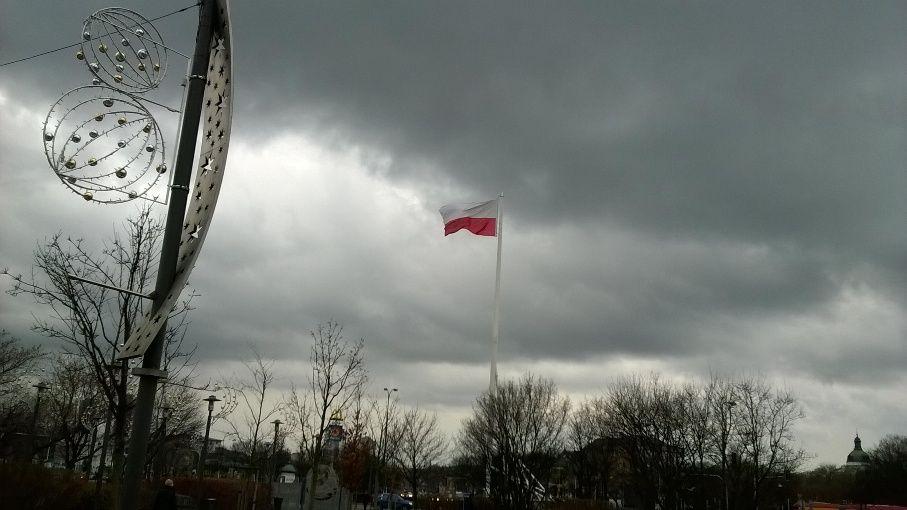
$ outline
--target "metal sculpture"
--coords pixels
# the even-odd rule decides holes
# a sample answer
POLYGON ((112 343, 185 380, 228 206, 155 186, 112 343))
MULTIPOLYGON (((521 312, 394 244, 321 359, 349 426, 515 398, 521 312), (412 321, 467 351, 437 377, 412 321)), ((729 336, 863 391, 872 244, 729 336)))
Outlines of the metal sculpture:
POLYGON ((158 86, 166 73, 167 65, 167 53, 161 35, 151 22, 139 14, 129 9, 112 7, 98 10, 86 19, 83 25, 82 44, 75 58, 85 61, 93 75, 108 85, 123 91, 133 93, 144 93, 158 86))

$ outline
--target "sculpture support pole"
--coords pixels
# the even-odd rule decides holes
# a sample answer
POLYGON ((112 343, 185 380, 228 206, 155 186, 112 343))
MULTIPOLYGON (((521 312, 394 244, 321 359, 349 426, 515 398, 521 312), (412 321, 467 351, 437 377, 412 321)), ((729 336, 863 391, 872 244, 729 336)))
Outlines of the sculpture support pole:
MULTIPOLYGON (((210 52, 213 20, 215 14, 214 0, 201 0, 199 6, 199 20, 196 43, 188 86, 185 109, 180 136, 161 254, 155 289, 153 310, 157 311, 164 302, 174 282, 178 258, 180 237, 188 196, 202 107, 206 76, 210 52)), ((126 467, 125 483, 121 501, 121 510, 134 510, 138 508, 138 499, 150 430, 157 380, 164 374, 159 370, 166 333, 166 325, 159 330, 149 349, 145 352, 141 370, 133 370, 140 378, 133 418, 133 424, 126 467)))

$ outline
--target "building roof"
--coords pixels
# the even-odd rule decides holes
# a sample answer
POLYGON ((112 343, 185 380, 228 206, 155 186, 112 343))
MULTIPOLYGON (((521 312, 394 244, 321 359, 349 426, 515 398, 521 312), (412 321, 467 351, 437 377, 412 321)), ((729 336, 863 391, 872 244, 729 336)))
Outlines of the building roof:
POLYGON ((854 439, 854 449, 847 455, 847 466, 857 466, 868 465, 870 461, 870 458, 868 454, 861 449, 861 441, 858 435, 854 439))
POLYGON ((287 464, 281 468, 279 472, 282 473, 296 473, 297 471, 295 467, 291 464, 287 464))

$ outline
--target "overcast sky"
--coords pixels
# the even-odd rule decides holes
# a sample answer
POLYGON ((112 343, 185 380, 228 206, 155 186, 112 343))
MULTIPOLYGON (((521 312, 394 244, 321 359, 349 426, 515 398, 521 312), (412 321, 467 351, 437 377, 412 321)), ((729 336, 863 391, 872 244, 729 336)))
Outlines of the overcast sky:
MULTIPOLYGON (((439 410, 450 432, 488 382, 488 348, 493 300, 495 240, 462 232, 445 238, 437 209, 446 202, 482 200, 506 193, 500 358, 502 377, 531 372, 551 377, 575 400, 602 392, 615 376, 655 370, 677 381, 707 378, 710 372, 762 375, 799 395, 806 413, 797 437, 816 462, 843 463, 857 429, 870 448, 886 433, 906 433, 907 337, 907 171, 907 4, 900 2, 532 2, 234 2, 234 133, 218 210, 190 284, 199 292, 190 332, 206 376, 232 371, 253 345, 277 360, 281 386, 304 382, 309 328, 331 317, 344 324, 347 338, 365 337, 373 386, 398 386, 403 403, 439 410)), ((59 229, 98 244, 137 206, 87 204, 57 181, 44 158, 40 123, 61 92, 88 82, 88 74, 69 50, 0 69, 0 266, 28 272, 34 243, 59 229)), ((105 2, 0 1, 0 63, 79 40, 82 20, 105 2)), ((23 298, 1 294, 0 326, 31 342, 30 322, 47 312, 23 298)), ((168 45, 191 54, 195 9, 157 22, 168 45)), ((156 99, 178 105, 177 77, 186 61, 171 54, 170 77, 156 99)), ((151 18, 181 7, 183 2, 123 2, 151 18)), ((175 128, 176 116, 160 114, 159 123, 175 128)))

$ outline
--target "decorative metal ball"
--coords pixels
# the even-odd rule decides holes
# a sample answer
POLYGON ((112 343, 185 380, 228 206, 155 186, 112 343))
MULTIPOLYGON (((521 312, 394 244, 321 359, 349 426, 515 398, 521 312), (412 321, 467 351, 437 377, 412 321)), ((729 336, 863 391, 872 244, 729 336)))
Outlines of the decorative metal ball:
POLYGON ((163 164, 158 165, 156 169, 156 171, 160 174, 162 174, 166 172, 167 171, 167 167, 166 164, 162 163, 163 164))
POLYGON ((87 191, 83 193, 82 196, 86 201, 92 201, 94 196, 92 192, 88 191, 87 191))
POLYGON ((139 69, 137 70, 144 71, 145 69, 145 65, 143 63, 139 63, 137 67, 139 69))
POLYGON ((83 51, 79 50, 75 55, 76 59, 79 60, 84 60, 85 56, 83 51))
POLYGON ((161 179, 157 170, 165 161, 165 151, 161 132, 147 107, 135 96, 104 86, 83 86, 66 93, 51 108, 43 125, 42 136, 48 163, 64 184, 79 195, 99 203, 122 202, 143 196, 161 179), (107 109, 111 103, 117 114, 106 115, 100 108, 107 109), (92 139, 88 143, 80 136, 84 133, 92 139), (86 131, 85 124, 90 121, 93 129, 86 131))
POLYGON ((91 43, 83 42, 81 48, 85 57, 97 63, 97 67, 91 69, 102 82, 128 93, 143 93, 159 86, 166 72, 167 51, 160 33, 149 20, 136 12, 125 8, 112 7, 98 10, 89 16, 83 23, 83 32, 96 34, 91 43), (119 48, 132 48, 131 33, 140 38, 141 42, 136 44, 142 49, 124 51, 119 48), (152 67, 143 68, 138 64, 150 58, 159 64, 150 72, 152 67), (98 55, 113 52, 108 57, 98 55))
POLYGON ((96 77, 91 80, 91 83, 96 86, 101 84, 101 80, 96 77))
POLYGON ((82 34, 83 40, 87 41, 91 39, 91 35, 88 31, 84 31, 82 34))
POLYGON ((89 66, 90 70, 94 72, 98 72, 100 69, 99 63, 93 62, 89 64, 89 66))

